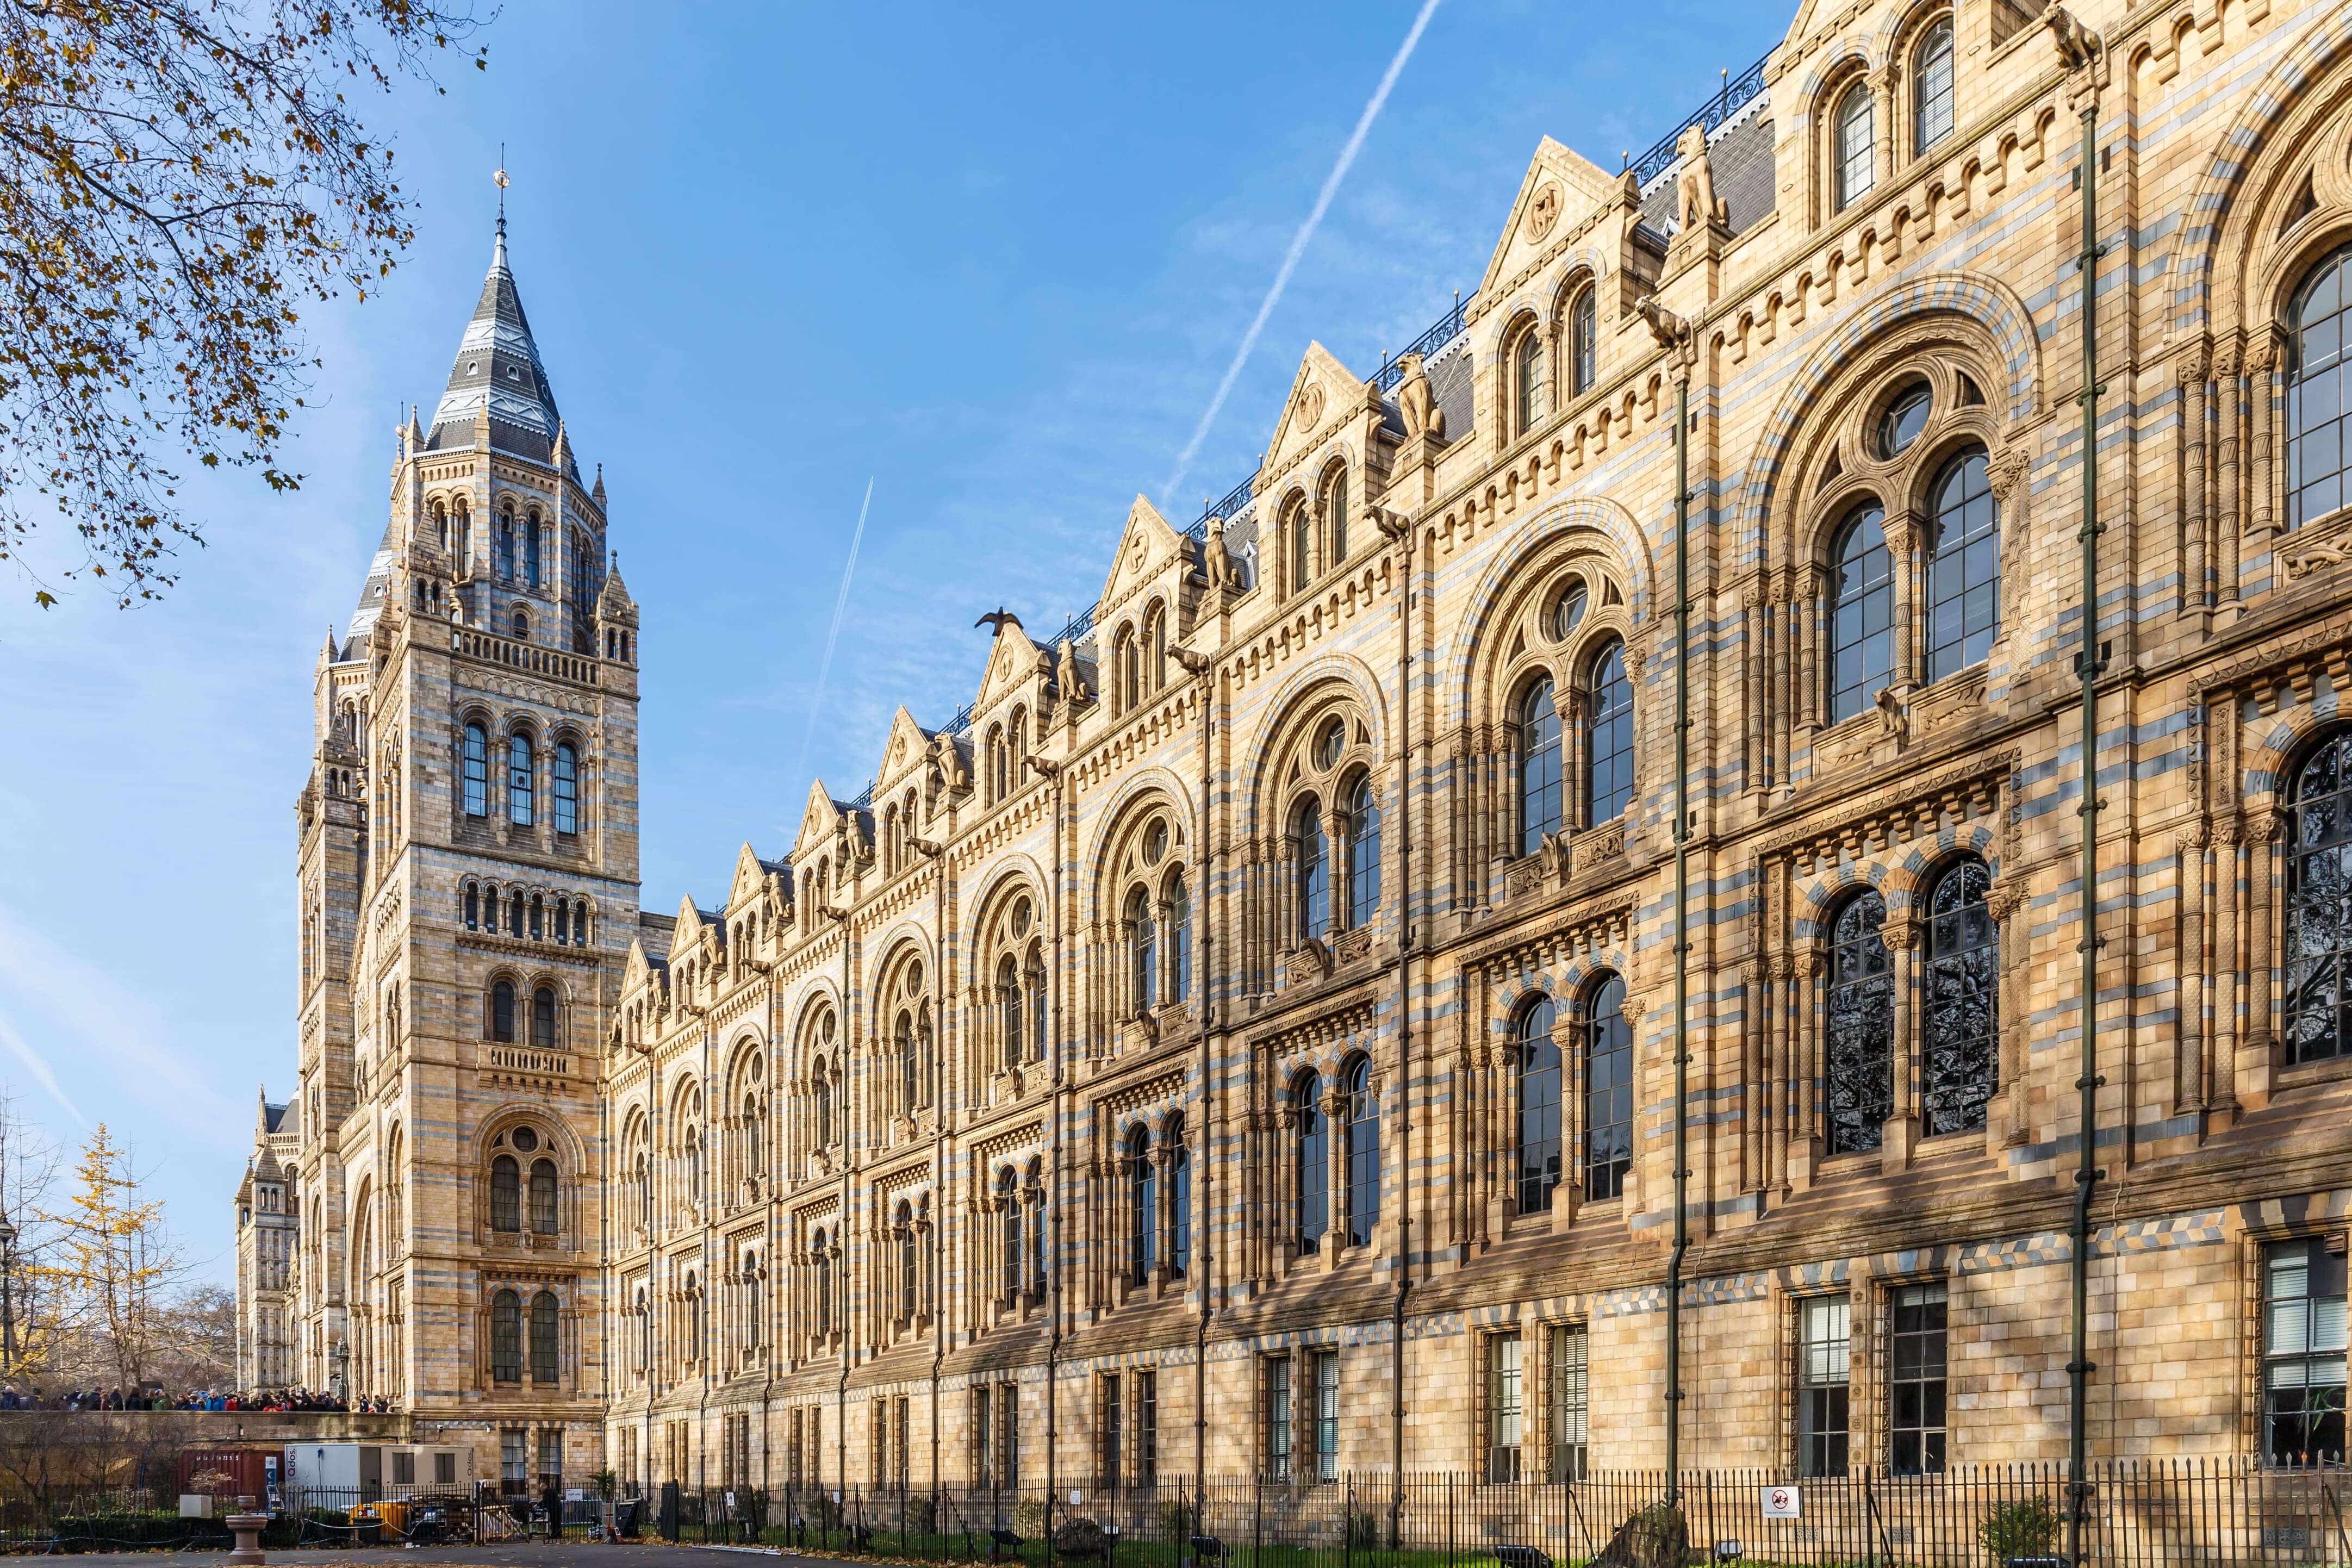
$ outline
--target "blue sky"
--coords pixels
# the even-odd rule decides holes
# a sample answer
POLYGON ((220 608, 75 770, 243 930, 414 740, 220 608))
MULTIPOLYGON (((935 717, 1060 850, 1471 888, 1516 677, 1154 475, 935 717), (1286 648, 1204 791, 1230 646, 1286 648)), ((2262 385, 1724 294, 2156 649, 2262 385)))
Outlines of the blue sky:
POLYGON ((257 1087, 286 1092, 294 1061, 293 804, 308 764, 312 664, 329 626, 347 618, 384 517, 395 420, 436 400, 488 261, 499 146, 506 143, 512 264, 576 452, 604 468, 625 576, 643 608, 644 883, 651 908, 723 892, 739 843, 782 848, 814 773, 845 795, 863 784, 898 701, 934 725, 970 698, 987 647, 973 617, 1003 603, 1042 636, 1092 601, 1132 496, 1142 490, 1181 524, 1249 473, 1310 338, 1366 375, 1478 280, 1538 137, 1549 134, 1612 169, 1779 40, 1790 15, 1777 5, 1541 5, 1443 0, 1173 497, 1161 491, 1420 5, 642 6, 511 0, 488 34, 490 70, 449 69, 446 98, 412 89, 371 107, 419 202, 417 245, 382 293, 309 316, 323 367, 290 449, 305 486, 289 498, 231 476, 190 491, 211 538, 169 600, 125 612, 85 587, 44 615, 19 577, 0 584, 0 1075, 24 1113, 65 1141, 102 1119, 136 1148, 205 1272, 229 1278, 230 1197, 249 1143, 257 1087), (818 669, 859 503, 870 479, 873 502, 827 691, 813 711, 818 669))

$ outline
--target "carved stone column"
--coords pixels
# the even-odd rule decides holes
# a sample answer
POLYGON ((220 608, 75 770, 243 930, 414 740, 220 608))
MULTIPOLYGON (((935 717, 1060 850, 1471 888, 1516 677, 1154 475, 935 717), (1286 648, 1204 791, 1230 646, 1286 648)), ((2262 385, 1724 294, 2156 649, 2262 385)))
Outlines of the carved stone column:
POLYGON ((1988 889, 1987 907, 1996 927, 1997 1078, 2000 1098, 1998 1112, 1988 1108, 1988 1139, 1996 1146, 2015 1147, 2027 1141, 2030 1108, 2027 1021, 2031 1006, 2029 979, 2031 932, 2017 918, 2027 903, 2025 891, 2011 873, 1988 889))
POLYGON ((1793 989, 1795 966, 1791 954, 1782 952, 1769 959, 1772 1005, 1768 1015, 1768 1059, 1765 1065, 1772 1100, 1763 1153, 1766 1179, 1773 1188, 1787 1189, 1789 1147, 1797 1134, 1795 1117, 1798 1063, 1795 1047, 1796 1000, 1793 989))
MULTIPOLYGON (((2251 501, 2247 531, 2250 548, 2268 553, 2273 529, 2273 497, 2277 475, 2273 457, 2275 394, 2281 346, 2272 332, 2264 331, 2251 347, 2247 365, 2252 420, 2252 432, 2248 475, 2251 501)), ((2273 587, 2283 585, 2283 570, 2273 562, 2273 587)))
POLYGON ((2200 820, 2180 834, 2176 840, 2178 886, 2181 908, 2177 964, 2179 1001, 2176 1045, 2174 1112, 2178 1114, 2202 1108, 2206 1100, 2205 1028, 2205 974, 2208 826, 2200 820))
POLYGON ((1897 129, 1895 119, 1895 86, 1897 67, 1892 62, 1871 77, 1870 87, 1874 102, 1874 146, 1873 162, 1875 172, 1874 185, 1884 187, 1894 180, 1896 163, 1897 129))
POLYGON ((1882 937, 1890 955, 1893 982, 1892 1110, 1882 1133, 1882 1169, 1890 1173, 1908 1168, 1918 1140, 1920 1119, 1916 1106, 1918 1016, 1916 954, 1924 935, 1923 923, 1909 918, 1887 919, 1882 929, 1882 937))
POLYGON ((1771 585, 1772 660, 1769 675, 1772 691, 1768 702, 1771 784, 1785 784, 1788 778, 1791 727, 1796 716, 1792 701, 1798 638, 1797 616, 1789 574, 1777 574, 1771 585))
POLYGON ((2239 927, 2243 878, 2243 821, 2231 817, 2216 825, 2217 923, 2213 1003, 2214 1024, 2211 1051, 2212 1101, 2208 1110, 2220 1116, 2233 1117, 2236 1110, 2235 1070, 2239 1037, 2239 977, 2242 961, 2239 927))
POLYGON ((1919 625, 1924 597, 1919 584, 1927 522, 1915 511, 1888 510, 1884 531, 1893 566, 1892 607, 1895 644, 1892 687, 1899 694, 1919 686, 1921 671, 1919 625))
MULTIPOLYGON (((1650 1006, 1649 998, 1631 994, 1630 989, 1621 1007, 1627 1025, 1636 1067, 1633 1119, 1634 1152, 1624 1184, 1622 1212, 1628 1217, 1641 1211, 1646 1188, 1643 1182, 1643 1139, 1640 1130, 1646 1108, 1653 1116, 1662 1103, 1665 1104, 1665 1115, 1672 1116, 1671 1105, 1664 1096, 1650 1095, 1647 1108, 1643 1103, 1643 1082, 1638 1065, 1649 1058, 1643 1046, 1642 1022, 1650 1006)), ((1654 1157, 1664 1163, 1669 1157, 1664 1151, 1654 1157)), ((1663 1147, 1670 1152, 1670 1142, 1663 1147)))
POLYGON ((2278 846, 2286 820, 2273 810, 2249 820, 2247 837, 2248 912, 2244 922, 2247 960, 2246 1029, 2236 1079, 2236 1099, 2247 1110, 2260 1109, 2268 1102, 2275 1058, 2273 1008, 2275 985, 2273 961, 2277 916, 2278 846))
MULTIPOLYGON (((1588 828, 1593 825, 1590 818, 1589 802, 1582 787, 1590 742, 1584 721, 1590 700, 1579 686, 1555 680, 1554 705, 1560 727, 1560 756, 1562 799, 1560 824, 1562 830, 1588 828)), ((1514 857, 1525 850, 1527 824, 1514 812, 1512 820, 1517 821, 1522 837, 1510 847, 1514 857)), ((1523 788, 1517 798, 1525 800, 1523 788)))
POLYGON ((1587 1128, 1584 1051, 1580 1048, 1584 1026, 1581 995, 1576 994, 1561 1000, 1557 1006, 1550 1038, 1560 1058, 1562 1175, 1552 1200, 1553 1229, 1564 1230, 1573 1223, 1581 1202, 1587 1128))
POLYGON ((1791 998, 1796 1042, 1790 1083, 1792 1134, 1787 1141, 1787 1183, 1792 1189, 1809 1188, 1821 1162, 1820 1111, 1821 1093, 1821 1019, 1826 956, 1817 946, 1792 954, 1796 980, 1791 998))
POLYGON ((2217 357, 2216 369, 2220 418, 2219 444, 2218 531, 2221 548, 2220 593, 2221 608, 2233 614, 2240 607, 2240 535, 2243 525, 2242 495, 2239 458, 2244 402, 2241 373, 2241 351, 2234 345, 2225 347, 2217 357))
POLYGON ((2201 345, 2191 351, 2179 365, 2178 374, 2183 405, 2180 435, 2183 449, 2181 492, 2183 564, 2182 607, 2185 613, 2202 613, 2211 603, 2208 546, 2207 472, 2210 357, 2201 345))
POLYGON ((1798 724, 1806 731, 1807 737, 1822 723, 1822 680, 1821 677, 1821 650, 1827 640, 1827 577, 1825 569, 1814 563, 1801 567, 1796 586, 1796 610, 1801 643, 1797 672, 1797 689, 1791 694, 1790 709, 1798 724))

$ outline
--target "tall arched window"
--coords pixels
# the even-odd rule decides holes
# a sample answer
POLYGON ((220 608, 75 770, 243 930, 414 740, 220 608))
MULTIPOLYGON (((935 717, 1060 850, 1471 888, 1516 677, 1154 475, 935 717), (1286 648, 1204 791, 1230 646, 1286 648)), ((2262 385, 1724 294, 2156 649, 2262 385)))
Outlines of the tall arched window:
POLYGON ((535 1294, 531 1303, 530 1323, 530 1351, 532 1383, 544 1385, 552 1385, 559 1380, 559 1353, 560 1311, 558 1300, 553 1292, 542 1290, 535 1294))
POLYGON ((1009 1165, 1001 1172, 995 1189, 1000 1227, 1001 1292, 1006 1304, 1016 1303, 1022 1291, 1024 1258, 1023 1210, 1019 1195, 1017 1173, 1009 1165))
POLYGON ((1120 711, 1131 710, 1140 702, 1143 694, 1141 662, 1136 639, 1131 629, 1123 627, 1116 638, 1114 651, 1114 666, 1119 682, 1120 711))
POLYGON ((1302 501, 1297 505, 1290 521, 1290 584, 1294 591, 1303 588, 1311 579, 1311 543, 1312 525, 1311 510, 1302 501))
POLYGON ((535 1049, 552 1050, 556 1046, 556 998, 551 987, 541 986, 533 992, 530 1031, 530 1044, 535 1049))
POLYGON ((1329 1226, 1329 1138, 1328 1120, 1322 1108, 1323 1083, 1318 1074, 1309 1073, 1299 1081, 1293 1091, 1292 1109, 1295 1123, 1296 1181, 1299 1196, 1298 1247, 1301 1255, 1316 1253, 1329 1226))
POLYGON ((2352 247, 2346 247, 2321 263, 2301 287, 2289 315, 2294 353, 2286 390, 2288 525, 2291 529, 2332 514, 2347 502, 2347 471, 2352 471, 2352 397, 2346 395, 2347 336, 2352 333, 2352 247))
POLYGON ((1523 435, 1531 430, 1543 413, 1543 337, 1539 330, 1530 325, 1522 334, 1514 350, 1513 359, 1517 416, 1516 433, 1523 435))
POLYGON ((561 835, 577 835, 579 825, 578 802, 578 754, 575 747, 567 742, 558 744, 553 754, 551 773, 554 830, 561 835))
POLYGON ((1168 913, 1168 958, 1171 1000, 1181 1004, 1190 996, 1192 981, 1192 950, 1191 909, 1187 885, 1181 872, 1171 874, 1166 885, 1168 913))
POLYGON ((1310 797, 1297 807, 1293 823, 1293 843, 1296 858, 1299 938, 1323 939, 1328 935, 1330 924, 1330 897, 1328 847, 1318 804, 1310 797))
POLYGON ((2288 1066, 2339 1058, 2352 1050, 2352 990, 2342 978, 2352 972, 2352 924, 2341 913, 2352 888, 2352 731, 2339 731, 2324 740, 2292 774, 2284 942, 2285 974, 2284 1059, 2288 1066))
POLYGON ((1349 489, 1346 472, 1342 469, 1334 475, 1327 500, 1332 562, 1335 565, 1345 563, 1349 553, 1348 527, 1349 489))
POLYGON ((494 564, 498 574, 501 579, 511 581, 515 572, 516 546, 514 520, 511 510, 501 514, 496 538, 496 559, 494 564))
POLYGON ((1833 115, 1833 181, 1836 210, 1842 210, 1871 189, 1874 182, 1874 104, 1868 83, 1857 81, 1841 97, 1833 115))
POLYGON ((1830 720, 1832 723, 1863 711, 1892 680, 1894 653, 1891 558, 1884 536, 1884 509, 1871 502, 1847 521, 1838 535, 1832 550, 1835 574, 1831 628, 1832 656, 1829 680, 1830 720))
POLYGON ((1156 1004, 1158 994, 1156 923, 1147 890, 1138 888, 1129 896, 1126 915, 1131 950, 1131 1006, 1137 1016, 1149 1013, 1156 1004))
POLYGON ((1624 1016, 1625 985, 1622 978, 1612 973, 1587 994, 1584 1036, 1585 1119, 1584 1192, 1588 1199, 1599 1200, 1620 1196, 1633 1160, 1633 1048, 1631 1027, 1624 1016))
POLYGON ((1914 155, 1922 154, 1952 133, 1954 127, 1954 68, 1952 26, 1948 18, 1937 21, 1926 34, 1915 57, 1912 83, 1914 111, 1914 155))
POLYGON ((501 1289, 494 1295, 491 1306, 491 1363, 493 1381, 502 1384, 518 1384, 521 1381, 523 1354, 521 1309, 519 1295, 511 1289, 501 1289))
POLYGON ((698 1128, 688 1127, 684 1140, 683 1150, 685 1194, 688 1202, 700 1205, 704 1187, 701 1136, 698 1128))
POLYGON ((1027 1009, 1030 1020, 1030 1059, 1043 1062, 1046 1054, 1048 1022, 1045 972, 1041 943, 1032 947, 1024 974, 1029 998, 1027 1009))
POLYGON ((1998 1088, 1998 937, 1988 902, 1990 874, 1983 862, 1970 858, 1949 867, 1937 880, 1928 900, 1923 1105, 1927 1135, 1979 1129, 1986 1124, 1988 1101, 1998 1088))
POLYGON ((832 1262, 826 1232, 819 1228, 813 1236, 814 1312, 815 1331, 821 1340, 833 1332, 833 1315, 834 1300, 832 1262))
POLYGON ((1633 739, 1632 687, 1626 676, 1622 644, 1612 641, 1590 661, 1585 689, 1587 823, 1598 825, 1620 816, 1632 802, 1633 784, 1633 739))
POLYGON ((690 1270, 685 1276, 684 1289, 688 1321, 688 1360, 698 1363, 704 1356, 704 1321, 703 1300, 696 1273, 690 1270))
POLYGON ((901 1109, 910 1113, 921 1101, 920 1065, 914 1016, 911 1012, 903 1011, 898 1016, 894 1030, 898 1062, 901 1109))
POLYGON ((1001 1015, 1003 1066, 1010 1068, 1020 1061, 1025 1037, 1024 1012, 1024 991, 1014 957, 1008 953, 1000 958, 997 969, 997 981, 1001 1015))
POLYGON ((902 1200, 897 1209, 895 1229, 898 1257, 898 1317, 910 1327, 919 1315, 921 1266, 919 1244, 911 1205, 902 1200))
POLYGON ((1580 293, 1571 306, 1570 315, 1570 369, 1571 395, 1580 396, 1592 389, 1597 383, 1597 312, 1595 290, 1589 286, 1580 293))
POLYGON ((1129 1183, 1130 1237, 1130 1273, 1134 1285, 1149 1284, 1158 1258, 1159 1199, 1158 1170, 1152 1159, 1149 1131, 1139 1127, 1132 1132, 1126 1148, 1129 1183))
POLYGON ((1519 1016, 1517 1058, 1517 1211, 1523 1215, 1547 1211, 1562 1172, 1561 1059, 1551 1035, 1556 1022, 1556 1006, 1548 995, 1532 1002, 1519 1016))
POLYGON ((510 1155, 502 1153, 492 1159, 490 1173, 491 1226, 494 1231, 517 1234, 521 1228, 520 1173, 519 1163, 510 1155))
POLYGON ((830 1147, 835 1142, 832 1110, 833 1101, 831 1084, 826 1063, 821 1058, 816 1062, 813 1076, 811 1110, 814 1142, 819 1148, 830 1147))
POLYGON ((1521 756, 1520 799, 1522 856, 1538 854, 1547 835, 1558 831, 1561 824, 1562 796, 1561 732, 1553 683, 1549 677, 1538 678, 1523 695, 1518 705, 1518 740, 1521 756))
POLYGON ((1850 900, 1837 913, 1832 930, 1832 944, 1827 1020, 1827 1112, 1829 1152, 1835 1154, 1870 1151, 1880 1146, 1885 1121, 1891 1113, 1895 995, 1891 961, 1882 935, 1886 906, 1876 890, 1866 890, 1850 900))
POLYGON ((743 1255, 741 1279, 746 1293, 746 1344, 755 1352, 763 1342, 763 1293, 757 1253, 747 1250, 743 1255))
POLYGON ((466 816, 476 817, 487 816, 488 787, 488 737, 484 727, 478 723, 468 723, 465 728, 463 744, 463 800, 466 816))
POLYGON ((1934 488, 1927 679, 1931 682, 1986 659, 2000 628, 2000 541, 1996 503, 1990 489, 1986 453, 1978 447, 1955 458, 1940 474, 1934 488))
POLYGON ((529 586, 536 591, 541 584, 541 523, 535 514, 528 520, 525 530, 525 578, 529 586))
POLYGON ((456 500, 454 552, 457 562, 457 575, 467 578, 472 574, 472 541, 469 509, 466 500, 461 497, 456 500))
POLYGON ((1171 1278, 1184 1278, 1188 1268, 1191 1252, 1191 1176, 1189 1149, 1185 1142, 1182 1120, 1179 1117, 1171 1120, 1162 1136, 1168 1148, 1165 1254, 1171 1278))
POLYGON ((498 1043, 514 1043, 516 1039, 516 992, 512 982, 501 978, 493 984, 490 993, 489 1038, 498 1043))
POLYGON ((1156 604, 1148 611, 1145 618, 1142 648, 1146 685, 1149 691, 1155 694, 1164 688, 1167 677, 1166 633, 1167 618, 1164 609, 1156 604))
POLYGON ((1028 1237, 1031 1287, 1042 1300, 1045 1293, 1048 1243, 1045 1216, 1045 1194, 1042 1159, 1032 1159, 1024 1185, 1027 1211, 1026 1226, 1028 1237))
POLYGON ((1343 816, 1348 873, 1348 928, 1353 930, 1367 926, 1377 915, 1381 896, 1381 832, 1380 811, 1370 773, 1360 773, 1347 791, 1343 816))
POLYGON ((507 786, 510 821, 517 826, 530 826, 533 820, 533 749, 531 740, 526 735, 518 732, 509 738, 507 786))
POLYGON ((530 1173, 529 1190, 530 1228, 536 1234, 551 1236, 557 1234, 559 1226, 557 1170, 552 1161, 541 1159, 533 1163, 530 1173))
POLYGON ((1346 1173, 1346 1207, 1347 1242, 1349 1247, 1370 1247, 1379 1215, 1381 1174, 1380 1109, 1368 1058, 1359 1057, 1346 1075, 1347 1103, 1343 1156, 1346 1173))

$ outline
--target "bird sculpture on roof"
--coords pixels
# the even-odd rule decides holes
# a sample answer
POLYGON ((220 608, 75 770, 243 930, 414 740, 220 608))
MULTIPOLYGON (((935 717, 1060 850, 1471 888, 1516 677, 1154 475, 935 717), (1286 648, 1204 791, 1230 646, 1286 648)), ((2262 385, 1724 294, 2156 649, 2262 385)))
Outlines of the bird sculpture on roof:
POLYGON ((1001 636, 1007 626, 1018 628, 1023 625, 1017 616, 1001 606, 996 610, 983 615, 974 623, 975 626, 989 626, 993 627, 996 635, 1001 636))

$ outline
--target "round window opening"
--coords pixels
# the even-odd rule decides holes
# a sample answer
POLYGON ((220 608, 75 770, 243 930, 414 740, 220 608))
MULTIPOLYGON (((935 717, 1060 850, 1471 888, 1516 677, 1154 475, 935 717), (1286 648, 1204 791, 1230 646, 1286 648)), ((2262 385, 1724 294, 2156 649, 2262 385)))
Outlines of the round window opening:
POLYGON ((1155 820, 1146 830, 1143 844, 1143 852, 1147 864, 1157 865, 1164 857, 1168 842, 1168 831, 1164 822, 1155 820))
POLYGON ((512 1135, 513 1146, 520 1151, 527 1153, 536 1150, 539 1142, 538 1135, 531 1128, 522 1127, 515 1130, 512 1135))
POLYGON ((1885 459, 1898 457, 1913 444, 1925 428, 1932 407, 1932 394, 1927 386, 1921 384, 1909 389, 1896 397, 1880 419, 1878 436, 1879 455, 1885 459))
POLYGON ((1328 768, 1337 763, 1344 750, 1347 738, 1347 727, 1344 719, 1335 718, 1328 722, 1318 734, 1315 746, 1315 759, 1318 766, 1328 768))
POLYGON ((1017 938, 1025 936, 1030 929, 1032 915, 1030 903, 1024 899, 1014 906, 1010 923, 1013 935, 1017 938))
POLYGON ((1566 639, 1583 620, 1589 603, 1589 590, 1581 578, 1571 578, 1560 590, 1553 606, 1550 618, 1551 634, 1555 638, 1566 639))

